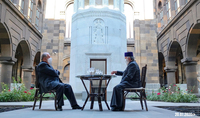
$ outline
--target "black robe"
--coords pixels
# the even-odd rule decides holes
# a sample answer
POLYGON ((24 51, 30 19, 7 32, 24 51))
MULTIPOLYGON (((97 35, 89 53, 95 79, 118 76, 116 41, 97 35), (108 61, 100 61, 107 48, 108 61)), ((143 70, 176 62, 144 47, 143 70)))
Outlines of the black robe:
POLYGON ((140 74, 140 70, 138 64, 134 61, 133 61, 129 63, 125 71, 124 72, 120 71, 117 71, 116 75, 122 75, 122 79, 120 83, 121 84, 119 84, 113 88, 113 92, 111 100, 111 102, 110 106, 113 108, 122 109, 123 105, 123 94, 124 96, 123 89, 126 88, 136 88, 141 87, 140 74))

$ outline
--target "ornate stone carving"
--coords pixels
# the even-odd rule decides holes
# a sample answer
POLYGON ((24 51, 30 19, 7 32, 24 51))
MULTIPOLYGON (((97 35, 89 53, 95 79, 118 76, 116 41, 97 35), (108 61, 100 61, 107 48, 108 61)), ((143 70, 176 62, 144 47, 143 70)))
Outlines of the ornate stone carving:
POLYGON ((94 20, 93 24, 93 28, 92 35, 93 33, 92 38, 93 36, 92 40, 92 44, 105 44, 105 32, 104 34, 105 30, 104 32, 105 27, 104 22, 102 19, 98 18, 94 20))

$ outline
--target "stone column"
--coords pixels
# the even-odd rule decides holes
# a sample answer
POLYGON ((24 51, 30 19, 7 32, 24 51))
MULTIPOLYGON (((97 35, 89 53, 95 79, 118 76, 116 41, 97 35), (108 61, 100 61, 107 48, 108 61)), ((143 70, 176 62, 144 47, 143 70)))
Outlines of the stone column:
POLYGON ((120 5, 120 10, 123 14, 124 12, 124 0, 121 0, 120 5))
MULTIPOLYGON (((0 83, 3 82, 3 83, 8 85, 9 88, 10 86, 10 85, 12 77, 12 68, 14 64, 14 61, 0 61, 1 65, 1 69, 0 72, 1 70, 0 83)), ((0 87, 0 92, 2 89, 2 87, 0 87)))
POLYGON ((31 86, 31 84, 32 74, 33 68, 27 68, 21 67, 23 68, 22 71, 23 69, 22 77, 22 81, 25 85, 25 86, 28 90, 31 86))
POLYGON ((170 88, 172 91, 175 90, 175 86, 173 85, 176 85, 176 79, 175 81, 176 77, 175 79, 175 73, 177 69, 177 67, 175 66, 173 67, 166 67, 164 68, 167 74, 167 78, 168 88, 170 88))
POLYGON ((188 91, 192 92, 193 93, 198 93, 198 86, 197 73, 196 69, 197 61, 198 61, 197 59, 191 60, 184 59, 182 60, 181 60, 185 68, 185 72, 187 84, 187 87, 188 91))
POLYGON ((89 0, 89 5, 90 7, 94 7, 95 5, 95 0, 89 0))
POLYGON ((78 9, 84 9, 84 6, 85 0, 79 0, 78 7, 78 9))
POLYGON ((103 7, 108 7, 108 0, 104 0, 102 1, 103 3, 103 7))
POLYGON ((74 0, 74 12, 77 12, 78 5, 77 0, 74 0))
POLYGON ((115 10, 119 9, 119 0, 115 0, 113 1, 114 3, 114 9, 117 9, 115 10))

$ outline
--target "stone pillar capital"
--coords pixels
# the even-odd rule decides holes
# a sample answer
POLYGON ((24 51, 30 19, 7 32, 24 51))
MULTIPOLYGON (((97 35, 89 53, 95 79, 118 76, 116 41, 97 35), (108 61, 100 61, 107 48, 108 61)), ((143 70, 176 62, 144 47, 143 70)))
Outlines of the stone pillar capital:
POLYGON ((15 63, 15 61, 0 61, 0 64, 10 65, 14 65, 15 63))
POLYGON ((171 67, 167 66, 163 69, 167 72, 175 72, 177 70, 177 66, 172 66, 174 67, 170 66, 171 67))
POLYGON ((180 61, 185 65, 197 65, 197 62, 200 60, 196 57, 190 57, 192 58, 188 57, 189 58, 185 58, 180 61))
POLYGON ((23 66, 21 67, 24 72, 33 72, 34 68, 31 66, 23 66))

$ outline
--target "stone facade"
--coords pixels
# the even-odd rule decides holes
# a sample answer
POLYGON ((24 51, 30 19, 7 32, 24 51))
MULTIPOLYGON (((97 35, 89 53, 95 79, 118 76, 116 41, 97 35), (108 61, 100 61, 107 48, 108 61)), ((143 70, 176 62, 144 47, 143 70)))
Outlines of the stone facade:
POLYGON ((155 15, 158 21, 158 31, 159 33, 157 37, 159 57, 159 69, 160 69, 159 73, 163 78, 159 81, 162 82, 166 77, 168 86, 176 84, 187 84, 187 89, 194 93, 198 93, 198 88, 199 84, 197 80, 199 76, 199 61, 198 63, 199 57, 199 44, 200 40, 199 39, 200 32, 199 26, 200 26, 199 22, 200 16, 198 12, 200 9, 200 0, 192 0, 184 1, 178 0, 176 1, 172 0, 166 2, 157 0, 155 0, 155 15), (169 11, 167 7, 167 2, 171 6, 169 11), (169 12, 172 16, 168 17, 169 12), (174 2, 180 3, 176 5, 174 2))
MULTIPOLYGON (((53 67, 61 72, 60 78, 66 83, 70 83, 73 87, 75 92, 79 92, 84 89, 79 79, 74 76, 80 74, 85 74, 87 69, 90 65, 88 59, 93 58, 104 58, 108 59, 107 66, 107 75, 113 70, 121 70, 125 69, 125 65, 123 53, 127 50, 133 52, 137 62, 141 69, 146 63, 148 67, 147 78, 147 87, 150 91, 151 89, 157 90, 160 86, 159 82, 158 61, 158 55, 156 37, 157 36, 156 31, 157 29, 156 24, 156 20, 135 20, 133 24, 132 29, 134 29, 132 38, 127 40, 124 47, 123 46, 119 46, 118 35, 122 36, 126 33, 122 33, 126 29, 123 29, 123 25, 118 26, 119 20, 123 21, 122 14, 116 12, 123 12, 123 6, 120 6, 111 2, 103 2, 103 6, 111 5, 111 7, 113 3, 113 10, 109 7, 102 8, 98 10, 93 7, 87 7, 91 4, 97 4, 92 2, 88 2, 85 0, 85 2, 73 6, 74 12, 79 12, 73 15, 72 24, 74 21, 74 24, 70 32, 66 31, 67 34, 63 34, 61 35, 68 35, 64 37, 59 37, 60 33, 56 35, 54 30, 55 26, 55 22, 59 23, 62 30, 65 24, 63 20, 55 19, 45 19, 44 34, 43 32, 44 37, 42 47, 42 52, 49 52, 53 58, 53 67), (102 46, 105 44, 102 42, 95 42, 95 35, 92 35, 94 22, 96 18, 101 18, 102 23, 104 23, 105 27, 105 32, 107 26, 108 33, 108 37, 103 37, 103 41, 106 41, 106 46, 102 46), (119 56, 123 59, 116 63, 119 65, 116 67, 109 61, 114 60, 119 56), (77 71, 71 70, 76 66, 71 64, 75 62, 78 64, 77 71), (55 55, 55 49, 53 49, 53 46, 61 51, 55 55), (113 50, 120 50, 119 47, 125 51, 118 51, 118 53, 113 53, 113 50), (111 58, 111 56, 106 53, 114 54, 115 59, 111 58), (78 58, 70 59, 73 55, 78 55, 78 58), (117 33, 116 26, 121 31, 121 34, 117 33), (78 46, 71 45, 72 42, 75 42, 78 46), (81 51, 77 49, 81 47, 83 42, 83 47, 81 51), (73 76, 70 80, 69 77, 73 71, 73 76), (74 40, 70 35, 72 30, 72 36, 74 36, 74 40), (81 37, 79 41, 75 41, 79 37, 81 37), (116 47, 116 49, 112 49, 108 47, 116 47), (101 15, 107 11, 105 15, 101 15), (48 32, 49 29, 53 32, 48 32), (88 58, 85 58, 85 53, 88 58), (93 49, 92 45, 95 44, 93 49), (76 15, 80 13, 82 15, 76 15), (73 48, 75 52, 71 50, 73 48), (60 55, 63 58, 59 58, 60 55), (80 61, 74 61, 78 59, 80 61), (60 62, 63 65, 59 65, 60 62), (113 24, 114 28, 113 26, 109 24, 113 24), (82 9, 86 9, 85 11, 82 9), (80 65, 83 64, 83 66, 80 65)), ((120 76, 118 79, 112 80, 109 86, 108 91, 111 95, 114 86, 120 82, 120 76)), ((70 0, 68 0, 66 7, 67 7, 75 3, 70 0)), ((131 5, 135 5, 131 0, 127 0, 123 2, 126 4, 131 3, 131 5)), ((66 17, 66 27, 70 26, 68 23, 70 18, 66 17)), ((66 28, 67 30, 70 28, 66 28)))
POLYGON ((46 0, 30 0, 32 1, 25 0, 22 5, 22 1, 16 0, 0 0, 0 64, 1 70, 0 82, 2 82, 9 85, 12 81, 12 77, 16 77, 14 78, 19 82, 23 82, 28 89, 31 85, 32 73, 35 63, 37 63, 40 57, 41 56, 38 56, 41 50, 42 35, 41 33, 43 26, 43 20, 45 8, 46 0))
POLYGON ((147 89, 153 89, 157 90, 160 86, 159 82, 158 61, 158 55, 156 38, 157 34, 156 20, 135 20, 134 23, 135 41, 135 50, 133 51, 135 55, 136 62, 139 64, 140 68, 141 68, 147 64, 147 73, 146 75, 147 89))
POLYGON ((68 59, 70 55, 69 54, 70 48, 67 46, 71 46, 64 43, 68 43, 65 40, 65 27, 66 25, 64 20, 57 20, 49 19, 45 19, 44 24, 43 38, 42 47, 42 52, 46 52, 50 53, 51 56, 53 60, 52 62, 52 66, 56 69, 60 71, 61 79, 65 80, 62 82, 69 82, 66 80, 62 78, 63 74, 64 68, 69 62, 66 61, 67 57, 68 59))

